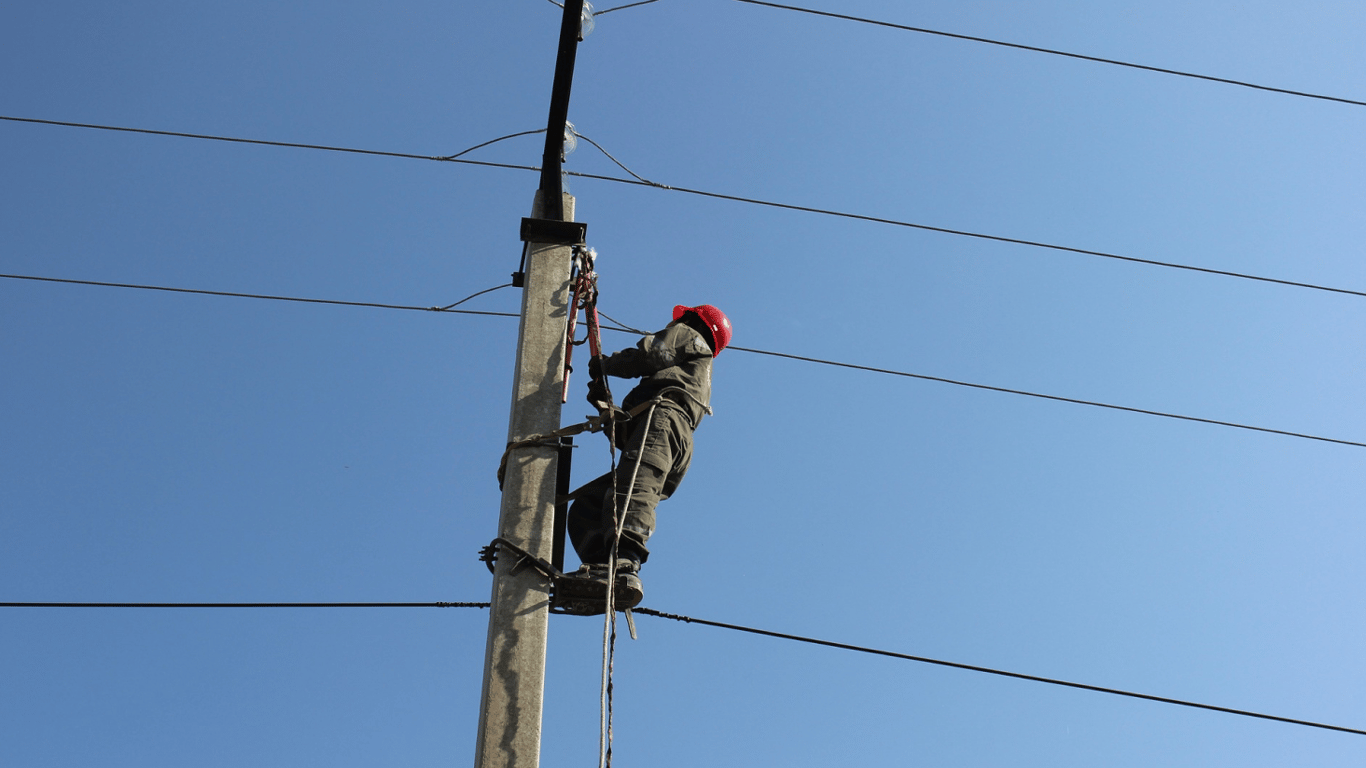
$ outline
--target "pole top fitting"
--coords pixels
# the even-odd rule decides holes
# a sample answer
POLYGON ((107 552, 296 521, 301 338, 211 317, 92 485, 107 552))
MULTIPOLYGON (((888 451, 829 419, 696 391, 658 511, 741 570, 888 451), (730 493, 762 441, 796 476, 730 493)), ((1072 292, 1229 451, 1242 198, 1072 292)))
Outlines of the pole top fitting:
POLYGON ((556 245, 583 245, 586 241, 586 222, 566 222, 549 219, 523 218, 521 221, 520 238, 523 242, 556 245))

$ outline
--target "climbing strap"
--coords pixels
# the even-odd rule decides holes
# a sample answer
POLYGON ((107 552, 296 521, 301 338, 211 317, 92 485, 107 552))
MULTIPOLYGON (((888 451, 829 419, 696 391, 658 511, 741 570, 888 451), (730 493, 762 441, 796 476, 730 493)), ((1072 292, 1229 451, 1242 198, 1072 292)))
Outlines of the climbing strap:
POLYGON ((637 405, 628 411, 612 406, 602 412, 597 416, 590 416, 583 422, 558 429, 547 433, 534 435, 522 440, 509 443, 501 459, 497 475, 500 489, 502 489, 508 457, 514 450, 531 447, 559 447, 559 438, 576 435, 586 432, 592 433, 601 432, 614 422, 623 422, 635 417, 649 408, 662 402, 661 396, 637 405))

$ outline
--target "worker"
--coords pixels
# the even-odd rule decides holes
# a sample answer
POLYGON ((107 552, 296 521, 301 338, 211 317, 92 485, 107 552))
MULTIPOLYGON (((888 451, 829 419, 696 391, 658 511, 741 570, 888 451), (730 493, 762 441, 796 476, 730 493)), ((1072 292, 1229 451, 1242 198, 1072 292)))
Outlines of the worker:
MULTIPOLYGON (((579 570, 563 576, 557 586, 558 594, 605 601, 609 559, 616 530, 613 509, 626 508, 617 548, 615 605, 619 610, 636 606, 644 596, 638 572, 650 554, 646 544, 655 529, 655 506, 674 493, 689 467, 693 448, 692 434, 710 408, 712 360, 731 342, 732 326, 725 314, 712 305, 678 306, 673 309, 673 321, 661 331, 644 337, 636 346, 590 361, 589 401, 596 404, 609 401, 603 375, 642 379, 620 404, 624 412, 658 398, 658 404, 615 426, 614 442, 624 452, 615 474, 616 505, 613 498, 613 476, 611 471, 575 490, 567 522, 569 538, 583 565, 579 570), (630 490, 629 504, 621 504, 630 490)), ((604 609, 578 612, 603 613, 604 609)))

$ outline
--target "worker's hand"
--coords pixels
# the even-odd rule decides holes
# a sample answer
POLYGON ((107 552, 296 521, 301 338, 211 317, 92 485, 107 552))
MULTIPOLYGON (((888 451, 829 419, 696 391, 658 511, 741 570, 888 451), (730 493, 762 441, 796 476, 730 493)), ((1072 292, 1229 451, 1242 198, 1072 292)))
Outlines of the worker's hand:
POLYGON ((588 366, 588 372, 591 379, 597 380, 602 378, 602 368, 601 357, 594 356, 590 358, 588 366))
POLYGON ((601 377, 590 380, 588 388, 587 399, 589 403, 600 409, 606 406, 610 401, 610 394, 601 377))

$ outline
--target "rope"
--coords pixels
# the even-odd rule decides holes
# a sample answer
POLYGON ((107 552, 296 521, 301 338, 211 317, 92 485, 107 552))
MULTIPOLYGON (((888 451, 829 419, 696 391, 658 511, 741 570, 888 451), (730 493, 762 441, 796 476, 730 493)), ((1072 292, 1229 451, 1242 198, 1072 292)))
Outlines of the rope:
POLYGON ((613 474, 613 506, 615 527, 608 560, 608 582, 606 598, 606 614, 604 628, 604 655, 602 679, 602 716, 603 727, 601 768, 611 768, 613 712, 613 673, 616 632, 615 601, 615 583, 620 539, 624 528, 625 516, 630 504, 644 451, 644 444, 648 437, 653 415, 659 402, 657 398, 651 401, 641 436, 641 444, 636 451, 636 457, 624 502, 618 503, 615 488, 615 470, 613 474))
MULTIPOLYGON (((611 697, 611 660, 614 656, 614 618, 615 608, 613 601, 615 583, 610 579, 607 585, 606 623, 604 631, 609 634, 604 640, 604 674, 600 695, 600 753, 599 768, 606 768, 610 763, 612 733, 610 725, 611 697)), ((617 469, 615 435, 616 424, 607 433, 608 439, 611 486, 610 494, 613 501, 615 516, 616 494, 616 473, 617 469)), ((609 558, 614 567, 616 544, 614 540, 609 558)), ((601 377, 606 380, 606 374, 601 377)))
MULTIPOLYGON (((614 536, 609 553, 605 611, 603 663, 600 698, 600 768, 610 768, 613 736, 612 727, 613 690, 612 677, 615 643, 615 607, 614 603, 615 581, 615 563, 618 547, 618 539, 614 536)), ((614 523, 617 517, 616 486, 616 423, 607 433, 608 439, 611 483, 610 494, 613 501, 614 523)), ((607 378, 605 374, 601 374, 603 381, 607 378)), ((611 395, 609 390, 608 397, 611 405, 611 395)))

